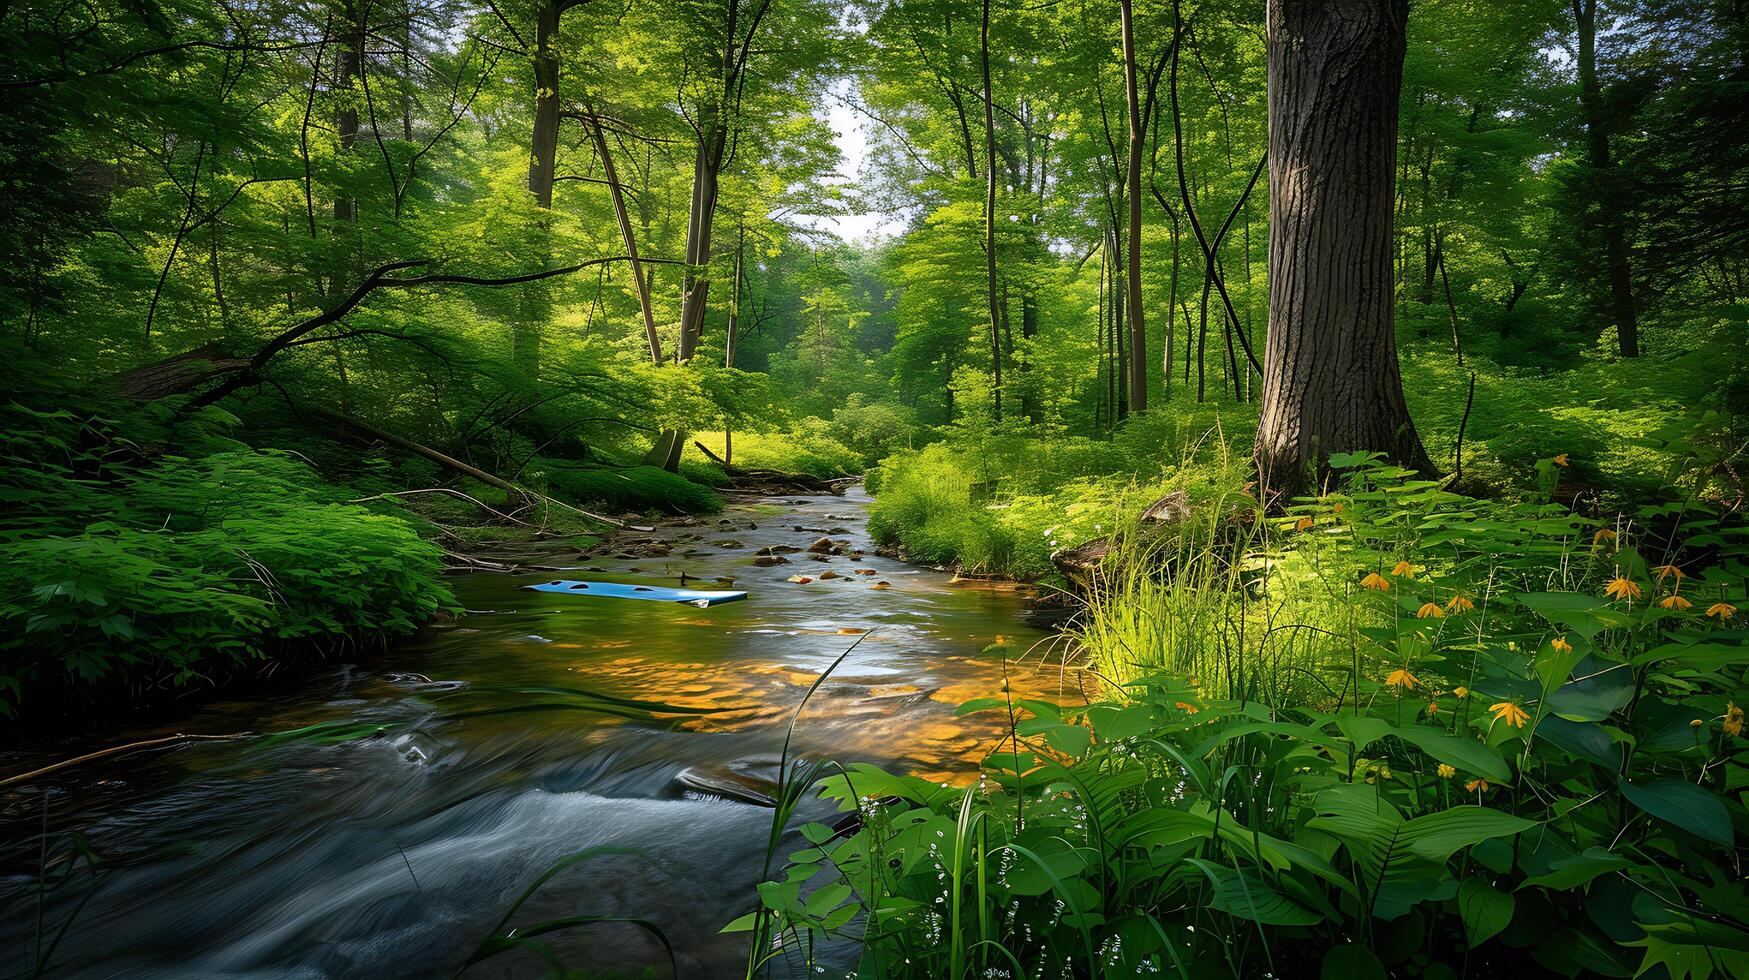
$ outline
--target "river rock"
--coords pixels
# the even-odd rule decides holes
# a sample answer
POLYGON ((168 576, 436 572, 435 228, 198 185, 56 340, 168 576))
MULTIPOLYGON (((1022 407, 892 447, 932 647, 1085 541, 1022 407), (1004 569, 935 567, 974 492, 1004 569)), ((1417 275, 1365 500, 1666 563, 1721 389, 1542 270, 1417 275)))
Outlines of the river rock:
POLYGON ((726 766, 691 766, 680 771, 675 779, 684 789, 770 808, 776 805, 777 786, 775 780, 747 770, 742 764, 730 764, 726 766))
POLYGON ((828 537, 822 536, 807 547, 807 551, 818 554, 829 553, 833 552, 838 546, 828 537))

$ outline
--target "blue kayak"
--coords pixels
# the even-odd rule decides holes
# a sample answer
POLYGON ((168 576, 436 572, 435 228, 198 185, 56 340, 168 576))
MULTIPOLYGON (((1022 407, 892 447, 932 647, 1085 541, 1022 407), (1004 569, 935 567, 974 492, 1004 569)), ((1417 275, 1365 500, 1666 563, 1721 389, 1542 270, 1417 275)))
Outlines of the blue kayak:
POLYGON ((702 608, 747 598, 746 591, 707 591, 614 583, 556 580, 550 582, 522 587, 534 591, 614 598, 651 600, 682 603, 702 608))

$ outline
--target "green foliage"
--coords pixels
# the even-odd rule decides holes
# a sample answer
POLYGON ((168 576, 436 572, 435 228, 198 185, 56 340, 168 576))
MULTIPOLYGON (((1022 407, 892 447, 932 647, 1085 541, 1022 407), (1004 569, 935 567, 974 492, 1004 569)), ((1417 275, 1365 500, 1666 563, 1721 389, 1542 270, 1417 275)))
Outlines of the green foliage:
POLYGON ((90 693, 212 681, 262 657, 334 643, 405 634, 453 602, 438 575, 440 550, 419 538, 412 523, 387 504, 372 509, 344 502, 341 489, 323 483, 303 462, 201 438, 214 451, 195 457, 142 455, 139 440, 155 432, 152 423, 128 425, 66 411, 38 412, 13 404, 3 411, 4 491, 10 515, 0 540, 0 714, 12 715, 71 691, 90 693))
POLYGON ((648 466, 614 467, 580 465, 536 457, 524 475, 532 483, 546 486, 550 492, 561 498, 615 511, 663 511, 683 513, 714 513, 722 508, 722 500, 711 488, 692 481, 685 476, 648 466))
POLYGON ((1245 511, 1256 530, 1222 533, 1232 512, 1182 532, 1200 544, 1128 556, 1128 574, 1170 581, 1170 592, 1210 593, 1139 617, 1203 610, 1206 660, 1184 658, 1190 628, 1125 648, 1125 675, 1095 625, 1135 598, 1122 592, 1094 602, 1082 634, 1107 697, 1080 707, 997 696, 966 703, 961 712, 995 711, 1012 725, 966 789, 855 764, 818 784, 853 820, 844 831, 809 823, 782 879, 760 887, 764 904, 799 936, 860 944, 862 976, 968 975, 1385 976, 1385 971, 1637 975, 1664 965, 1672 976, 1738 976, 1749 963, 1749 897, 1738 872, 1749 756, 1741 707, 1749 690, 1749 635, 1739 628, 1749 537, 1741 523, 1698 504, 1671 504, 1605 524, 1548 506, 1477 503, 1355 453, 1340 491, 1303 501, 1284 519, 1245 511), (1331 641, 1309 659, 1288 648, 1296 631, 1327 631, 1331 641), (1208 576, 1185 566, 1198 553, 1244 573, 1208 576), (1308 674, 1309 687, 1273 679, 1288 671, 1308 674), (1333 604, 1356 612, 1328 618, 1333 604))
POLYGON ((1035 578, 1051 572, 1051 553, 1131 527, 1138 512, 1168 492, 1183 490, 1197 501, 1236 488, 1249 477, 1229 440, 1250 437, 1242 424, 1247 412, 1229 409, 1224 413, 1242 421, 1226 422, 1218 408, 1180 401, 1130 421, 1112 440, 1083 437, 1048 428, 982 429, 971 425, 948 433, 941 442, 890 456, 868 475, 868 487, 877 494, 869 525, 877 540, 899 544, 912 559, 933 563, 958 562, 968 570, 1035 578))

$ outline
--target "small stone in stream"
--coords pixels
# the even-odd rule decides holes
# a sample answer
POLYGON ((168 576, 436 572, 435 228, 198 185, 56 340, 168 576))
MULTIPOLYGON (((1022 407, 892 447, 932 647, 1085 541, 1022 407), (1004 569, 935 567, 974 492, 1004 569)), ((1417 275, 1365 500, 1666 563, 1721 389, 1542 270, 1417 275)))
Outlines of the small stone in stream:
POLYGON ((735 583, 736 579, 732 577, 721 576, 711 579, 714 583, 727 586, 731 586, 735 583))
POLYGON ((891 588, 891 584, 884 580, 874 583, 871 587, 873 590, 885 590, 891 588))
POLYGON ((714 547, 729 549, 739 549, 745 546, 739 539, 728 538, 719 540, 712 543, 714 547))
POLYGON ((827 570, 819 575, 819 580, 828 580, 840 578, 839 574, 832 570, 827 570))
POLYGON ((750 530, 756 530, 760 527, 756 522, 748 521, 745 526, 745 529, 750 530))
POLYGON ((733 526, 733 521, 727 518, 723 518, 715 522, 719 525, 724 526, 733 526))
POLYGON ((761 555, 775 555, 795 553, 803 549, 785 545, 777 545, 775 546, 768 546, 759 550, 756 554, 761 555))
POLYGON ((828 537, 821 537, 808 546, 807 551, 815 553, 830 553, 838 546, 828 537))
POLYGON ((800 575, 792 575, 786 580, 791 583, 806 585, 814 581, 811 577, 800 575))
POLYGON ((789 563, 788 559, 781 556, 773 555, 761 555, 753 558, 753 564, 759 567, 769 567, 789 563))
POLYGON ((777 787, 771 780, 755 774, 731 768, 704 769, 699 767, 689 767, 676 774, 676 780, 684 789, 767 807, 775 807, 777 787))
POLYGON ((827 529, 827 533, 841 535, 850 533, 847 528, 840 526, 835 526, 827 529))
POLYGON ((807 559, 822 562, 829 562, 833 560, 832 556, 828 554, 808 554, 807 559))
POLYGON ((877 570, 870 568, 861 568, 855 570, 855 573, 859 575, 870 576, 877 574, 877 570))

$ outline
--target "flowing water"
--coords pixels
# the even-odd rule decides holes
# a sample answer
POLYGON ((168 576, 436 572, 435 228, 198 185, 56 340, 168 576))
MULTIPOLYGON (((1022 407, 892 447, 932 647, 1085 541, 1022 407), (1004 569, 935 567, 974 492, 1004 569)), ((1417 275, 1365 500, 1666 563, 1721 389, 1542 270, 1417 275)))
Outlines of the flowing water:
MULTIPOLYGON (((240 700, 211 702, 146 726, 92 733, 83 743, 0 752, 0 776, 94 748, 174 733, 276 732, 326 720, 384 724, 382 735, 339 744, 204 742, 87 763, 28 786, 0 790, 0 977, 30 973, 39 950, 55 943, 47 975, 153 977, 387 977, 451 975, 519 893, 556 859, 588 847, 626 847, 573 865, 542 888, 515 922, 582 914, 647 919, 671 942, 681 977, 739 976, 745 939, 717 931, 750 907, 773 811, 738 798, 774 774, 786 724, 809 686, 865 630, 869 634, 805 706, 796 733, 798 751, 953 779, 964 776, 1001 738, 994 714, 955 716, 958 702, 1001 692, 1004 666, 980 651, 1000 634, 1019 652, 1047 639, 1025 621, 1027 597, 1011 588, 950 581, 950 575, 874 555, 865 528, 865 497, 856 489, 841 497, 784 498, 734 505, 719 516, 665 526, 619 555, 582 557, 559 541, 517 557, 574 571, 462 575, 454 585, 467 614, 391 651, 240 700), (484 685, 554 685, 721 710, 669 724, 554 710, 437 721, 484 685), (520 586, 562 577, 676 586, 683 572, 694 589, 730 579, 751 598, 710 608, 523 591, 520 586), (824 535, 868 554, 756 566, 753 552, 768 545, 803 548, 824 535)), ((614 921, 545 936, 568 966, 606 975, 670 972, 667 953, 648 929, 614 921)), ((1015 693, 1078 701, 1074 675, 1041 666, 1038 652, 1012 674, 1015 693)), ((547 966, 523 952, 478 964, 468 976, 543 975, 547 966)), ((825 804, 813 803, 803 816, 833 819, 825 804)))

